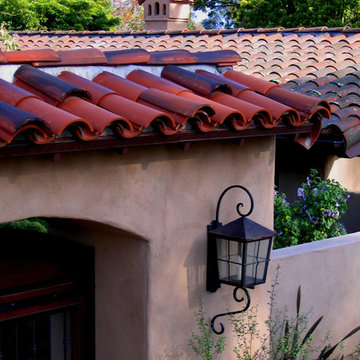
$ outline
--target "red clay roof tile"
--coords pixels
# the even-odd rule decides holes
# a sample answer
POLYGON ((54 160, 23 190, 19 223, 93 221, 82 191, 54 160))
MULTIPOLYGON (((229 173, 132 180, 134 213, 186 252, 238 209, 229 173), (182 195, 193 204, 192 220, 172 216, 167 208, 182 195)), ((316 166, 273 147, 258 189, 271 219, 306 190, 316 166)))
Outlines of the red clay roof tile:
POLYGON ((146 50, 140 49, 134 49, 130 50, 120 50, 104 51, 104 55, 106 56, 108 65, 126 65, 130 63, 135 64, 148 63, 150 59, 150 54, 146 50))
MULTIPOLYGON (((130 35, 117 32, 69 32, 21 33, 15 34, 23 48, 44 48, 50 44, 52 49, 85 47, 89 49, 76 50, 79 56, 71 58, 71 53, 63 55, 61 51, 53 52, 63 60, 55 65, 80 65, 95 64, 118 65, 127 63, 172 65, 181 64, 215 63, 219 65, 236 65, 235 69, 243 71, 242 80, 236 79, 238 85, 237 96, 246 103, 258 106, 271 114, 272 121, 282 119, 291 126, 297 126, 305 120, 313 122, 312 133, 304 136, 297 136, 297 140, 305 146, 309 146, 318 135, 320 125, 319 116, 328 116, 326 108, 322 108, 322 99, 332 100, 332 108, 348 108, 350 112, 356 109, 351 107, 360 92, 358 78, 354 75, 341 79, 345 75, 354 73, 359 70, 360 51, 358 46, 360 42, 360 33, 353 29, 329 29, 324 27, 308 29, 246 29, 180 32, 134 32, 130 35), (311 90, 316 99, 323 89, 323 93, 312 108, 307 97, 301 99, 292 92, 282 93, 285 88, 308 95, 311 90), (214 51, 217 47, 231 52, 196 52, 203 49, 214 51), (161 49, 169 49, 177 47, 176 52, 169 51, 157 52, 161 49), (285 81, 291 81, 281 89, 278 85, 283 85, 285 81), (245 75, 249 76, 250 85, 246 83, 245 75), (270 94, 275 97, 277 101, 269 98, 270 94), (327 85, 337 79, 336 84, 327 85), (118 51, 129 48, 127 52, 118 51), (264 79, 272 80, 267 83, 264 79), (245 88, 250 86, 251 90, 245 88)), ((195 94, 191 91, 197 91, 191 83, 191 79, 204 80, 193 73, 184 73, 190 78, 185 84, 182 78, 181 86, 165 84, 162 79, 154 75, 155 79, 154 84, 137 79, 138 84, 130 81, 132 74, 128 74, 128 79, 117 80, 115 88, 98 99, 97 106, 103 106, 107 102, 108 110, 113 111, 116 98, 125 97, 129 108, 131 103, 155 111, 156 106, 141 98, 141 96, 155 97, 154 87, 164 87, 173 92, 173 96, 188 98, 212 107, 215 113, 211 118, 198 115, 197 121, 189 119, 185 121, 179 114, 174 114, 177 124, 187 124, 202 131, 213 131, 214 125, 239 129, 246 127, 251 113, 250 109, 239 111, 218 103, 227 100, 229 95, 219 94, 207 83, 208 91, 201 94, 216 98, 218 102, 195 94)), ((163 111, 165 127, 168 135, 183 131, 171 124, 172 115, 163 111)), ((118 116, 123 117, 129 121, 137 131, 148 130, 149 120, 143 121, 144 127, 136 120, 116 112, 118 116)), ((106 81, 112 82, 114 74, 107 75, 103 73, 92 80, 111 89, 114 84, 107 86, 106 81)), ((48 96, 38 90, 39 86, 33 87, 16 80, 15 84, 41 95, 44 100, 51 102, 48 96)), ((253 117, 250 127, 255 123, 267 127, 268 121, 256 121, 253 117)), ((42 64, 38 59, 35 65, 52 66, 56 63, 49 61, 42 64)), ((347 129, 344 138, 351 138, 351 129, 347 129)), ((229 79, 219 75, 221 79, 214 79, 220 82, 229 79)), ((176 73, 183 74, 183 70, 174 69, 176 73)), ((350 149, 357 149, 356 144, 352 144, 350 149)))
POLYGON ((91 96, 86 90, 73 85, 74 84, 69 83, 28 65, 22 65, 15 73, 14 75, 16 79, 20 80, 35 89, 39 91, 46 96, 60 102, 64 101, 66 97, 75 95, 80 96, 86 98, 90 98, 91 96))
POLYGON ((10 51, 5 53, 6 60, 10 63, 28 63, 41 61, 58 62, 61 60, 57 52, 51 49, 40 49, 38 50, 32 50, 14 51, 10 51))

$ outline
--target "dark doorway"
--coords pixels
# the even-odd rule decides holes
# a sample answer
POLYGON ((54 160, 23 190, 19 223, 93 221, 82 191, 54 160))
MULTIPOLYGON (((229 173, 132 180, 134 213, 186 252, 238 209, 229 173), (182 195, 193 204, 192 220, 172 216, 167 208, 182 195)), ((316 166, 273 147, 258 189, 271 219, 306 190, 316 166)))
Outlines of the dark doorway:
POLYGON ((23 360, 83 360, 94 359, 94 248, 51 235, 33 231, 13 230, 1 230, 0 235, 0 359, 23 360))

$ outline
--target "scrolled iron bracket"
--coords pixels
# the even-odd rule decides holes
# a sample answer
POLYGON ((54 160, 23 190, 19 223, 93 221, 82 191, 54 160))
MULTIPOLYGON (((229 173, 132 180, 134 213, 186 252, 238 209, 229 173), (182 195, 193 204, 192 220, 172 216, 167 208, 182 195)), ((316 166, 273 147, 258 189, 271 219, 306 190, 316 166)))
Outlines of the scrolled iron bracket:
POLYGON ((215 221, 217 226, 220 224, 219 219, 219 215, 221 202, 226 193, 230 190, 234 188, 238 188, 241 189, 246 192, 250 199, 250 208, 248 212, 246 213, 241 213, 241 208, 245 205, 241 202, 236 205, 236 210, 239 216, 241 217, 245 217, 249 216, 252 212, 254 207, 254 202, 253 198, 251 194, 244 186, 238 185, 232 185, 225 189, 219 197, 216 209, 216 217, 215 221))
POLYGON ((245 301, 244 306, 241 310, 240 310, 229 312, 219 314, 213 317, 211 321, 211 329, 218 335, 224 333, 224 327, 223 323, 220 322, 220 330, 216 330, 215 327, 215 323, 216 319, 220 317, 238 314, 247 311, 250 305, 251 301, 250 295, 247 289, 245 288, 240 287, 236 287, 233 292, 233 297, 235 301, 240 303, 245 301), (237 294, 240 289, 244 294, 245 295, 239 298, 237 294))

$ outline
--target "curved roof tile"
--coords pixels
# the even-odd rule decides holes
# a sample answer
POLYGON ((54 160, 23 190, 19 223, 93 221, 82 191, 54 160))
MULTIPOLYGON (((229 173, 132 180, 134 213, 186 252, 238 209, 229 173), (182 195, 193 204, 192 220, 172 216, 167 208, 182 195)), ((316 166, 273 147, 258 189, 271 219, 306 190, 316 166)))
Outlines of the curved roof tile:
MULTIPOLYGON (((237 97, 249 105, 246 111, 239 106, 232 115, 226 118, 224 108, 231 109, 226 103, 228 95, 234 98, 234 94, 219 93, 209 82, 196 75, 190 66, 189 80, 166 77, 173 82, 180 83, 185 90, 172 96, 187 98, 199 103, 203 102, 216 113, 210 116, 203 110, 194 118, 183 119, 181 114, 162 111, 154 102, 161 89, 154 90, 161 82, 157 72, 149 69, 158 80, 154 86, 148 83, 143 86, 123 77, 116 90, 112 89, 92 105, 105 108, 129 121, 138 137, 144 131, 160 130, 169 135, 183 132, 191 128, 212 133, 218 128, 246 131, 244 127, 260 126, 265 128, 275 119, 275 127, 280 126, 277 121, 282 118, 291 127, 299 125, 304 121, 313 123, 311 136, 296 136, 306 147, 316 139, 321 123, 318 119, 322 116, 328 116, 329 105, 322 100, 330 100, 334 118, 341 114, 338 123, 356 115, 354 105, 359 93, 359 80, 356 73, 359 69, 359 57, 360 29, 319 27, 308 29, 301 28, 287 29, 280 28, 268 29, 243 29, 208 31, 164 32, 134 32, 130 33, 108 32, 59 32, 15 33, 22 49, 34 49, 32 57, 23 51, 5 54, 0 61, 15 63, 31 63, 42 68, 69 65, 96 66, 157 64, 162 66, 167 65, 201 64, 232 65, 236 71, 242 71, 242 80, 236 79, 239 85, 245 85, 245 90, 238 92, 237 97), (115 97, 120 97, 124 103, 141 106, 154 112, 142 124, 138 117, 130 119, 130 112, 122 114, 114 110, 115 97), (265 110, 260 117, 251 117, 251 104, 265 110), (198 86, 200 79, 208 90, 204 92, 191 83, 195 78, 198 86), (61 51, 45 50, 50 43, 52 49, 75 49, 79 47, 84 49, 61 51), (158 51, 177 47, 177 50, 158 51), (220 48, 221 52, 210 52, 220 48), (250 84, 245 80, 248 75, 250 84), (164 124, 158 126, 153 123, 164 124), (250 125, 246 122, 251 119, 250 125)), ((85 101, 79 93, 60 93, 54 98, 54 94, 43 95, 43 100, 64 103, 64 99, 70 98, 74 102, 85 101)), ((351 148, 351 155, 358 148, 351 135, 353 126, 340 131, 351 148)), ((88 76, 86 80, 107 87, 102 81, 107 76, 100 74, 93 79, 88 76)), ((15 80, 15 86, 28 87, 22 80, 15 80)), ((173 71, 183 76, 184 72, 178 67, 173 71)), ((218 74, 224 81, 228 79, 225 72, 225 77, 218 74)), ((76 73, 75 68, 70 68, 72 73, 76 73)), ((330 122, 324 121, 324 128, 330 122)))

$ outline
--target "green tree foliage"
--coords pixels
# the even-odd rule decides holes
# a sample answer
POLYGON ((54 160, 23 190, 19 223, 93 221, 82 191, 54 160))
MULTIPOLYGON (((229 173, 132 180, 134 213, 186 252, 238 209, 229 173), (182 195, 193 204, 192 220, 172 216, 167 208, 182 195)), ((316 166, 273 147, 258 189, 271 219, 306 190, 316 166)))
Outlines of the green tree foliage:
POLYGON ((307 27, 320 26, 328 26, 328 27, 349 25, 353 27, 360 26, 360 0, 354 0, 292 0, 221 0, 217 1, 195 0, 194 9, 200 9, 205 11, 209 11, 209 17, 217 18, 220 10, 224 12, 224 24, 230 26, 251 28, 254 27, 294 27, 303 26, 307 27))
POLYGON ((0 22, 5 22, 8 26, 10 30, 64 30, 107 30, 114 29, 121 21, 119 18, 112 15, 111 3, 107 0, 0 0, 0 22))
POLYGON ((26 219, 22 220, 14 221, 9 222, 0 224, 0 229, 9 229, 28 230, 46 233, 48 232, 48 225, 45 220, 38 218, 29 218, 31 219, 26 219))
POLYGON ((7 51, 16 50, 19 48, 19 44, 16 42, 8 31, 5 24, 3 23, 1 23, 0 28, 0 50, 3 51, 7 51))
POLYGON ((316 170, 312 169, 309 176, 306 181, 297 190, 297 199, 291 204, 286 201, 285 194, 275 192, 274 201, 274 226, 278 234, 275 238, 274 243, 274 248, 284 247, 338 236, 346 234, 346 231, 340 220, 347 210, 347 201, 350 196, 345 188, 335 180, 329 179, 322 180, 316 170))

